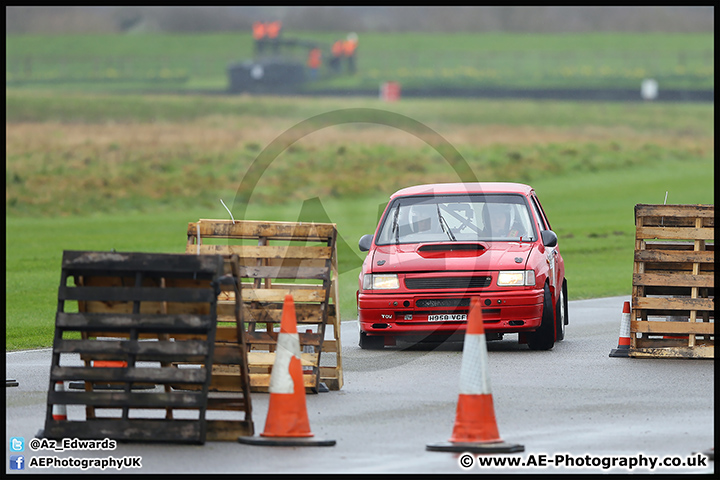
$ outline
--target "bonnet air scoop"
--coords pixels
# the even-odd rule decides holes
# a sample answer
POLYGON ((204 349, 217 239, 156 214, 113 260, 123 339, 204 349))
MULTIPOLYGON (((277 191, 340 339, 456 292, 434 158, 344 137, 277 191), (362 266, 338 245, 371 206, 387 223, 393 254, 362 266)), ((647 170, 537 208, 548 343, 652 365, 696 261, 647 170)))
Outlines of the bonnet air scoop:
POLYGON ((449 257, 470 257, 483 255, 487 248, 483 244, 475 243, 443 243, 427 244, 420 246, 417 250, 419 255, 426 258, 449 257))

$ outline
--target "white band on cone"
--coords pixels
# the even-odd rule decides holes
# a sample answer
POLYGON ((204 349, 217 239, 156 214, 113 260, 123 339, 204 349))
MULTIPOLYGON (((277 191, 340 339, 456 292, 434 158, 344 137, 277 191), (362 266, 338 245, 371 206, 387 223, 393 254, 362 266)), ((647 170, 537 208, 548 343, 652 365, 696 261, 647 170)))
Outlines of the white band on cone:
POLYGON ((486 340, 484 334, 465 334, 460 374, 460 394, 474 395, 487 394, 491 394, 490 379, 486 372, 487 354, 486 340))
POLYGON ((299 335, 296 333, 292 334, 288 333, 279 333, 277 343, 276 356, 271 375, 269 386, 269 393, 294 393, 294 383, 289 370, 290 360, 294 356, 300 359, 299 353, 300 349, 299 335))
POLYGON ((631 336, 630 327, 630 322, 631 318, 629 313, 623 313, 622 316, 620 332, 620 337, 629 337, 631 336))

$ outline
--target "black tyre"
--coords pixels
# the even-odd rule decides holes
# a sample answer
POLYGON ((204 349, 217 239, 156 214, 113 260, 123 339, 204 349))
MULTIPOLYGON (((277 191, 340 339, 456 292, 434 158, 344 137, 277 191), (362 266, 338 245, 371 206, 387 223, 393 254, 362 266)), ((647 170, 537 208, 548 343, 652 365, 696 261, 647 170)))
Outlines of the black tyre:
POLYGON ((565 330, 568 323, 568 315, 567 284, 566 280, 564 280, 556 306, 556 341, 562 341, 565 336, 565 330))
POLYGON ((365 333, 361 331, 359 334, 359 345, 361 349, 375 350, 384 349, 384 336, 370 336, 365 333))
POLYGON ((527 339, 528 345, 531 350, 549 350, 553 348, 555 339, 555 318, 549 286, 546 284, 544 288, 544 294, 543 309, 541 325, 536 331, 528 334, 527 339))

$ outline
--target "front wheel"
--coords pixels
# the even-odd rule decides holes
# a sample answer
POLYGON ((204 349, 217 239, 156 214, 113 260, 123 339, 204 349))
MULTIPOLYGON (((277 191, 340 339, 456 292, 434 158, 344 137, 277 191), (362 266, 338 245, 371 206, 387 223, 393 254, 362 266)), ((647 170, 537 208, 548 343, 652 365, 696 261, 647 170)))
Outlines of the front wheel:
POLYGON ((549 286, 546 284, 544 288, 543 311, 542 316, 541 325, 536 331, 532 332, 527 335, 527 341, 528 345, 531 350, 548 350, 553 349, 555 337, 555 314, 552 304, 552 297, 550 293, 549 286))
POLYGON ((566 326, 568 322, 568 316, 567 283, 564 279, 556 307, 556 341, 561 341, 564 339, 566 326))

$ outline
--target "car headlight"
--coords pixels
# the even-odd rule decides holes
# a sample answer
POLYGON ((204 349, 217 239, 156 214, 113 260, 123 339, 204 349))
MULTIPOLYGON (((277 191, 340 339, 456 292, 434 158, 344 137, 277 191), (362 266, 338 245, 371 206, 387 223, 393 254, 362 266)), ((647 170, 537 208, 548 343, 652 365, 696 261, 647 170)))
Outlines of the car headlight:
POLYGON ((374 290, 397 289, 399 288, 399 282, 397 274, 365 274, 363 278, 363 289, 368 290, 374 290))
POLYGON ((535 274, 533 270, 526 270, 524 271, 501 271, 498 273, 497 284, 499 286, 535 286, 535 274))

